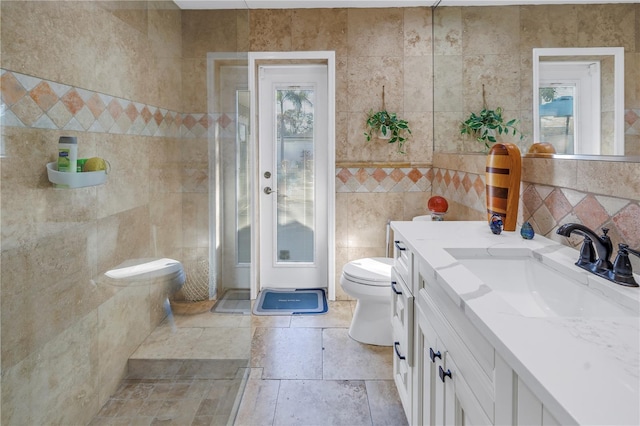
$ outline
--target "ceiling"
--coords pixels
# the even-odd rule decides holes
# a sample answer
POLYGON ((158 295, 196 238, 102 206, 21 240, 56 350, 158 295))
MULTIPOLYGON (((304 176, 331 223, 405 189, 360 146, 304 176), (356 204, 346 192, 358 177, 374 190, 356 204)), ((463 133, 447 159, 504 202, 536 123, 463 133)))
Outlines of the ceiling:
POLYGON ((293 8, 297 9, 304 8, 349 8, 400 7, 433 6, 437 4, 441 6, 488 6, 511 5, 556 4, 620 3, 635 3, 639 0, 619 0, 615 1, 603 0, 477 0, 356 0, 173 0, 182 9, 284 9, 293 8))

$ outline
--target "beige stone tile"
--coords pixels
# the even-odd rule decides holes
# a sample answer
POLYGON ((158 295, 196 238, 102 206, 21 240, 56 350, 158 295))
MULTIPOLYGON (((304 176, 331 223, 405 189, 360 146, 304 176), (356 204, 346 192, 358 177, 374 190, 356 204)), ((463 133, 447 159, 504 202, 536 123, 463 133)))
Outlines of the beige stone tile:
POLYGON ((347 56, 347 9, 338 8, 336 9, 294 9, 292 12, 291 27, 292 37, 292 49, 298 51, 314 51, 331 50, 335 51, 336 56, 347 56))
MULTIPOLYGON (((527 182, 558 186, 577 189, 578 175, 578 161, 572 160, 559 160, 535 158, 523 158, 522 165, 522 181, 527 182)), ((585 162, 588 164, 591 162, 585 162)))
MULTIPOLYGON (((95 372, 98 367, 97 322, 96 313, 85 317, 50 341, 40 349, 32 352, 18 364, 10 368, 4 368, 2 383, 3 424, 45 424, 53 422, 60 424, 87 424, 102 405, 97 395, 101 385, 95 372), (59 393, 58 389, 65 389, 64 393, 59 393)), ((112 393, 117 386, 109 389, 112 393)))
POLYGON ((430 56, 432 52, 432 9, 425 7, 418 7, 414 8, 403 8, 404 44, 404 53, 405 57, 410 56, 430 56))
POLYGON ((336 98, 336 103, 335 107, 337 113, 345 113, 349 111, 348 86, 348 56, 336 56, 336 68, 335 72, 336 86, 335 94, 336 98))
POLYGON ((147 32, 150 43, 152 53, 156 56, 167 57, 182 57, 182 12, 177 5, 171 2, 150 2, 147 4, 148 28, 147 32))
POLYGON ((417 112, 408 112, 404 117, 409 123, 412 133, 405 145, 406 155, 402 156, 404 160, 409 160, 414 163, 426 163, 428 164, 432 162, 433 148, 433 121, 431 113, 417 112))
POLYGON ((399 8, 380 9, 376 8, 357 9, 355 8, 348 11, 348 45, 350 57, 361 55, 366 56, 376 56, 393 55, 394 52, 399 52, 395 55, 401 56, 403 50, 403 10, 399 8))
POLYGON ((463 115, 459 112, 434 112, 434 123, 438 123, 434 127, 434 152, 456 153, 469 152, 475 152, 468 149, 465 150, 465 144, 472 145, 476 153, 478 150, 478 142, 474 139, 470 137, 465 139, 460 133, 460 125, 463 115))
POLYGON ((102 157, 107 159, 112 166, 106 184, 95 187, 97 194, 97 201, 99 209, 99 217, 105 217, 146 204, 149 200, 149 184, 148 173, 149 167, 148 158, 145 154, 147 150, 148 138, 122 135, 111 135, 102 142, 102 157))
POLYGON ((413 192, 405 193, 403 199, 404 199, 403 206, 404 215, 402 219, 408 221, 413 219, 414 217, 424 215, 430 214, 426 204, 431 196, 431 192, 430 190, 426 192, 413 192))
POLYGON ((340 161, 353 161, 364 162, 373 160, 373 155, 374 145, 379 142, 378 140, 367 141, 364 135, 367 116, 366 111, 360 112, 349 112, 347 119, 347 134, 346 147, 341 150, 343 156, 340 161))
POLYGON ((155 329, 130 357, 133 359, 238 359, 249 358, 251 342, 249 328, 231 328, 225 327, 217 328, 213 327, 201 328, 177 328, 174 332, 168 324, 155 329))
POLYGON ((147 103, 153 106, 160 106, 168 109, 172 111, 186 111, 183 107, 183 99, 182 95, 184 87, 182 60, 178 57, 152 56, 149 60, 148 66, 152 69, 155 75, 155 82, 146 82, 148 85, 149 98, 145 98, 147 103))
POLYGON ((532 55, 532 48, 551 47, 578 47, 578 6, 574 5, 537 5, 535 6, 521 6, 520 11, 520 52, 524 55, 532 55))
POLYGON ((246 385, 234 424, 240 426, 244 425, 249 426, 270 425, 274 424, 274 419, 277 399, 281 381, 277 380, 249 380, 246 385))
POLYGON ((590 192, 598 194, 605 194, 610 196, 634 199, 640 199, 640 163, 625 162, 615 163, 615 167, 612 167, 612 163, 604 161, 582 161, 577 163, 577 182, 575 189, 586 192, 590 192))
POLYGON ((348 223, 349 201, 350 195, 346 193, 336 193, 336 199, 335 214, 336 226, 335 239, 337 248, 343 247, 347 247, 348 243, 348 223))
POLYGON ((464 55, 486 55, 503 54, 507 52, 518 52, 518 48, 520 29, 520 14, 518 6, 506 6, 502 7, 470 7, 462 8, 463 37, 462 42, 464 55))
POLYGON ((371 411, 372 423, 380 425, 406 425, 408 424, 404 410, 398 394, 397 388, 393 380, 367 380, 365 382, 369 404, 371 411))
MULTIPOLYGON (((382 108, 382 94, 384 85, 385 101, 385 106, 388 110, 402 114, 403 98, 403 72, 402 57, 394 56, 390 55, 384 56, 349 56, 349 65, 348 95, 349 103, 349 112, 367 114, 371 109, 375 111, 382 108)), ((389 50, 378 50, 382 52, 393 52, 389 50)))
POLYGON ((202 89, 207 87, 207 62, 206 57, 188 58, 182 60, 182 107, 181 111, 188 112, 197 112, 202 113, 208 111, 208 106, 207 91, 202 89))
POLYGON ((427 112, 433 110, 432 69, 432 58, 429 56, 410 56, 404 58, 404 111, 417 112, 427 112))
POLYGON ((232 10, 182 10, 182 54, 183 58, 194 58, 205 59, 208 52, 236 52, 236 38, 227 36, 236 33, 237 22, 236 11, 232 10))
MULTIPOLYGON (((335 154, 336 162, 348 161, 349 139, 348 135, 349 131, 349 114, 345 112, 336 112, 336 141, 335 154)), ((341 182, 340 182, 335 183, 340 186, 341 182)))
POLYGON ((392 380, 392 348, 362 344, 350 338, 347 329, 323 329, 323 345, 324 349, 323 380, 392 380))
POLYGON ((246 328, 250 326, 251 319, 250 315, 218 314, 207 311, 203 313, 191 315, 175 315, 175 323, 178 328, 189 328, 196 327, 205 328, 209 327, 218 328, 246 328))
POLYGON ((150 236, 151 232, 148 208, 139 207, 98 220, 97 225, 98 246, 97 250, 98 262, 98 273, 101 274, 119 265, 126 260, 149 257, 150 249, 150 236))
POLYGON ((98 317, 98 340, 99 368, 97 375, 101 387, 100 392, 100 400, 104 402, 126 374, 126 362, 129 356, 151 331, 149 290, 147 286, 135 286, 124 289, 99 307, 97 311, 98 317))
POLYGON ((402 218, 401 205, 402 207, 402 194, 398 193, 356 193, 350 195, 348 227, 349 231, 349 247, 384 247, 386 234, 386 225, 389 220, 396 220, 402 218))
POLYGON ((633 50, 635 46, 634 34, 637 30, 636 26, 635 15, 636 5, 628 4, 618 4, 616 5, 585 5, 577 6, 578 14, 578 41, 577 45, 580 47, 591 46, 620 46, 625 47, 625 50, 633 50))
POLYGON ((514 112, 519 110, 520 83, 519 79, 520 59, 518 55, 504 54, 478 55, 470 54, 463 57, 463 68, 464 118, 468 117, 469 112, 479 112, 483 106, 483 84, 487 107, 494 109, 500 106, 504 111, 503 116, 508 119, 519 118, 514 112))
POLYGON ((263 379, 322 379, 322 330, 307 328, 256 328, 251 347, 251 367, 263 367, 263 379))
POLYGON ((446 56, 438 55, 433 58, 434 66, 434 94, 433 94, 435 102, 433 107, 435 111, 463 111, 463 57, 460 55, 450 55, 446 56))
POLYGON ((292 10, 280 9, 257 9, 251 11, 250 19, 251 21, 249 39, 250 51, 288 51, 292 50, 292 10))
POLYGON ((339 327, 346 328, 350 326, 352 315, 351 308, 349 302, 337 301, 328 301, 328 311, 326 314, 318 315, 295 315, 291 317, 291 327, 324 328, 334 328, 339 327))
POLYGON ((324 381, 302 380, 283 380, 280 386, 274 424, 283 425, 299 425, 303 424, 326 425, 370 425, 372 421, 367 400, 365 384, 361 381, 324 381))
POLYGON ((208 247, 208 243, 209 239, 208 234, 209 230, 208 225, 208 194, 189 193, 183 195, 183 247, 187 248, 204 247, 208 247))
POLYGON ((443 7, 435 9, 433 13, 434 23, 434 53, 439 56, 446 55, 462 55, 462 49, 463 28, 462 21, 462 8, 458 7, 443 7))

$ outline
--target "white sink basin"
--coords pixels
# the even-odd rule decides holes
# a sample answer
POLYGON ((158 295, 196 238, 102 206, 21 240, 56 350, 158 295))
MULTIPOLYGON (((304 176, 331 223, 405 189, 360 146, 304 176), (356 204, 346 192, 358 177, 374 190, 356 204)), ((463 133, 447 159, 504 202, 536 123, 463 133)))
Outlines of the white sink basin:
POLYGON ((524 316, 531 317, 605 317, 634 315, 631 311, 599 294, 588 287, 549 267, 533 257, 489 256, 485 252, 484 256, 458 256, 450 252, 460 263, 524 316))

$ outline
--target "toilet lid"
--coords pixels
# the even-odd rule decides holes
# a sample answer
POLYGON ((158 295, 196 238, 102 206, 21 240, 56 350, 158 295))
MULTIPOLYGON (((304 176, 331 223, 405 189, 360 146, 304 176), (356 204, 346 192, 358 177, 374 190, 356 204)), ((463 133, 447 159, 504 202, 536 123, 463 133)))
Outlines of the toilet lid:
POLYGON ((381 257, 379 258, 365 258, 352 261, 346 264, 343 269, 344 276, 351 281, 366 285, 383 286, 390 286, 391 272, 391 268, 395 259, 381 257))

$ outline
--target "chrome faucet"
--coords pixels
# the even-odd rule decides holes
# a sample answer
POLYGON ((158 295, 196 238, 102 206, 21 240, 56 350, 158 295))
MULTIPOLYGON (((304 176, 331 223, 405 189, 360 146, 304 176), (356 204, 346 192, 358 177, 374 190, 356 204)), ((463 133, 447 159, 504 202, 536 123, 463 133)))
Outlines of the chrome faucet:
POLYGON ((607 234, 610 229, 602 227, 603 235, 599 236, 592 230, 581 224, 573 223, 569 223, 561 226, 556 233, 568 237, 574 233, 584 236, 583 244, 580 250, 580 257, 575 264, 580 267, 602 277, 621 285, 633 287, 639 287, 634 279, 628 254, 631 253, 640 257, 640 253, 631 249, 625 244, 619 244, 619 251, 613 264, 610 259, 613 251, 613 247, 610 238, 607 234))

